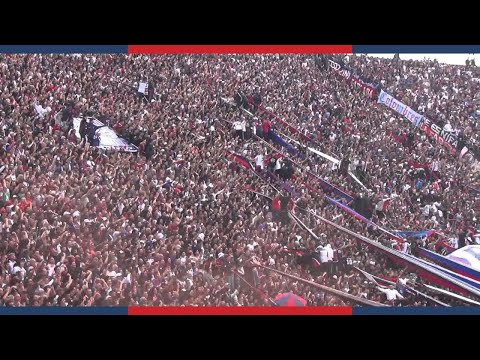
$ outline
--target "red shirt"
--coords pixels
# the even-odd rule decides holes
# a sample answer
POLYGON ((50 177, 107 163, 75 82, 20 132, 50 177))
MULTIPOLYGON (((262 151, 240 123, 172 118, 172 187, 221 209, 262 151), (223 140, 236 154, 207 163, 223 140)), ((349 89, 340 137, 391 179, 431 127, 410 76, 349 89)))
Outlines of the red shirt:
POLYGON ((388 281, 396 283, 398 281, 398 277, 392 276, 394 277, 390 276, 380 276, 380 278, 388 281))
POLYGON ((123 129, 123 124, 120 123, 116 123, 113 127, 114 130, 119 130, 123 129))
POLYGON ((293 210, 295 203, 291 198, 287 206, 288 211, 289 210, 293 210))
POLYGON ((18 204, 18 205, 22 212, 30 205, 32 201, 28 199, 26 199, 26 200, 18 204))
POLYGON ((279 197, 275 197, 272 202, 272 210, 280 210, 281 208, 280 198, 279 197))
POLYGON ((270 129, 271 125, 269 121, 268 120, 264 120, 266 121, 263 121, 262 125, 263 131, 263 133, 268 133, 270 129))

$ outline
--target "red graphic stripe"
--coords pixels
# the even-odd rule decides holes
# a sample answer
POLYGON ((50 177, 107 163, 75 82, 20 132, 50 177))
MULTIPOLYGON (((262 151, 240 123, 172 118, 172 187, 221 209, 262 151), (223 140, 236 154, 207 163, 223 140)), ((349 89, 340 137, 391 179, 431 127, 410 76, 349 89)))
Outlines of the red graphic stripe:
POLYGON ((128 308, 128 315, 352 315, 352 307, 172 307, 168 306, 162 307, 146 307, 134 306, 128 308))
POLYGON ((258 53, 267 54, 326 54, 348 54, 352 53, 352 45, 128 45, 128 54, 254 54, 258 53))

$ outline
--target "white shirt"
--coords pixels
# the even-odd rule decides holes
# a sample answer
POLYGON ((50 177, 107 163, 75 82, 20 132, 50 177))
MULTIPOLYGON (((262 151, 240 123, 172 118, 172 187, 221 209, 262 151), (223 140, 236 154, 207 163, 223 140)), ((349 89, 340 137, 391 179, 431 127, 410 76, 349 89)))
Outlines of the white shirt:
POLYGON ((404 299, 404 297, 395 289, 384 289, 380 287, 377 287, 377 289, 386 294, 387 300, 389 301, 399 299, 404 299))
POLYGON ((122 284, 130 284, 131 282, 131 276, 130 274, 126 274, 128 275, 122 280, 122 284))
POLYGON ((244 131, 245 133, 246 129, 246 122, 244 119, 241 123, 241 127, 242 131, 244 131))
POLYGON ((458 238, 451 238, 449 241, 450 245, 456 249, 458 249, 458 238))
POLYGON ((320 262, 323 263, 329 262, 328 261, 328 259, 327 250, 324 248, 320 250, 320 262))
POLYGON ((235 121, 233 124, 234 129, 237 130, 242 130, 242 123, 238 121, 235 121))
POLYGON ((281 159, 279 159, 281 158, 277 159, 275 166, 274 170, 275 169, 276 170, 280 170, 282 166, 281 159))
POLYGON ((186 256, 182 256, 181 258, 180 256, 180 261, 181 265, 185 265, 186 263, 186 256))
POLYGON ((384 202, 385 201, 381 200, 376 204, 375 210, 378 211, 383 211, 383 208, 384 202))
POLYGON ((430 206, 427 204, 422 210, 423 215, 428 216, 430 211, 430 206))
POLYGON ((407 253, 408 249, 408 247, 411 245, 406 241, 404 241, 402 245, 402 251, 403 253, 407 253))
POLYGON ((334 253, 333 250, 330 245, 327 245, 325 249, 326 249, 327 255, 327 260, 329 261, 333 261, 333 257, 334 253))
POLYGON ((48 274, 49 277, 53 276, 53 273, 54 275, 56 265, 54 264, 47 264, 48 274))
POLYGON ((17 266, 15 266, 12 273, 15 274, 18 272, 20 272, 22 276, 22 279, 25 275, 26 271, 23 267, 17 266))
POLYGON ((255 161, 257 166, 262 166, 263 168, 264 159, 263 155, 260 154, 255 157, 255 161))

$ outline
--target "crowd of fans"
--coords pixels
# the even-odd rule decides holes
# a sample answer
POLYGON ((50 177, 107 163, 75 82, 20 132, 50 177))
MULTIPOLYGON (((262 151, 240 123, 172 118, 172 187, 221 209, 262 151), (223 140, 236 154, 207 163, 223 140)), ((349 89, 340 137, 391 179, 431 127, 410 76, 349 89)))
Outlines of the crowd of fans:
MULTIPOLYGON (((421 245, 434 250, 440 241, 454 247, 465 245, 476 230, 479 207, 477 164, 463 161, 413 127, 405 119, 348 84, 328 67, 319 66, 313 55, 3 55, 0 66, 0 306, 184 305, 189 306, 231 306, 270 305, 277 294, 292 291, 312 305, 342 305, 350 303, 306 284, 253 265, 252 257, 269 267, 358 296, 390 305, 432 305, 431 301, 404 291, 405 283, 420 279, 316 218, 308 210, 392 247, 398 246, 388 236, 342 212, 339 208, 326 201, 321 187, 306 178, 308 170, 369 205, 362 209, 380 227, 397 230, 437 230, 430 238, 406 239, 411 248, 421 245), (71 120, 93 115, 139 148, 137 153, 99 149, 86 138, 77 138, 71 120), (279 157, 287 152, 269 139, 272 133, 281 134, 306 156, 279 157), (304 150, 306 144, 342 161, 363 185, 328 160, 304 150), (395 284, 385 288, 373 284, 353 266, 395 284), (313 140, 312 144, 262 110, 267 109, 313 140), (252 162, 254 170, 247 170, 232 158, 232 153, 252 162), (139 82, 148 82, 148 94, 138 94, 139 82), (238 106, 233 105, 235 98, 240 93, 248 99, 238 106), (314 261, 302 262, 305 253, 315 253, 314 261), (269 168, 283 177, 282 181, 269 176, 269 168)), ((479 142, 476 108, 479 68, 443 65, 433 62, 417 62, 352 56, 341 59, 381 84, 382 88, 417 110, 465 135, 474 146, 479 142)), ((447 304, 459 304, 458 300, 430 293, 447 304)))

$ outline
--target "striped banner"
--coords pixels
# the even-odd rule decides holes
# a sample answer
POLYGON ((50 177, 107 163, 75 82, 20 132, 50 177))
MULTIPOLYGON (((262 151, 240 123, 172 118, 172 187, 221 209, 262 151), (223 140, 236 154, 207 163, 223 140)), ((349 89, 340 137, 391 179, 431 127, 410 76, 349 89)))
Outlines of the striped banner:
POLYGON ((390 108, 396 112, 402 115, 414 125, 418 127, 422 121, 423 116, 419 114, 408 106, 403 103, 387 93, 381 89, 378 99, 378 103, 383 104, 390 108))

